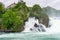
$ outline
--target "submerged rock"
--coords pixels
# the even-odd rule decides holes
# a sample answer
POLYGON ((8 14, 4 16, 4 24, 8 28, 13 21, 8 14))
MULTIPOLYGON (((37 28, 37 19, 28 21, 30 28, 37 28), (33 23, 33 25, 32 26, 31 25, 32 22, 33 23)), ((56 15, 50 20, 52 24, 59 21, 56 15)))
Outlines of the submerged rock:
POLYGON ((39 24, 35 23, 34 27, 29 29, 33 32, 45 32, 46 30, 44 25, 43 24, 39 24))
POLYGON ((40 26, 35 23, 34 27, 38 27, 40 26))

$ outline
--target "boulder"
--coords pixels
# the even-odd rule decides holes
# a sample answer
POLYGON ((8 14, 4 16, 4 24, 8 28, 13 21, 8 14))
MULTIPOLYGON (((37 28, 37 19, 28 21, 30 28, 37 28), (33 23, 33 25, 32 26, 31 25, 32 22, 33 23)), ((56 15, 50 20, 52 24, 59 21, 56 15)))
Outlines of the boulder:
POLYGON ((39 23, 41 23, 45 25, 47 29, 49 22, 49 18, 47 14, 46 16, 40 19, 39 18, 39 23))

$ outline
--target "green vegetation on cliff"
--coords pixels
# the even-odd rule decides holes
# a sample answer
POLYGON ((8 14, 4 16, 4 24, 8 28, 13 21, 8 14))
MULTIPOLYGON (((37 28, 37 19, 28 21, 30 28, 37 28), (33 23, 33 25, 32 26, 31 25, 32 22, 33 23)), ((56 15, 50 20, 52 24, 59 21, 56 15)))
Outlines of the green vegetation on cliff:
POLYGON ((17 28, 23 27, 23 19, 22 21, 20 17, 15 14, 18 14, 10 10, 8 10, 4 13, 6 14, 3 14, 2 21, 3 19, 3 26, 5 29, 6 30, 10 30, 8 29, 13 30, 15 31, 19 29, 17 28))
POLYGON ((30 16, 32 16, 33 14, 34 17, 41 18, 47 15, 46 14, 46 13, 43 12, 43 10, 39 5, 35 4, 30 10, 30 16))
POLYGON ((47 22, 49 18, 48 17, 46 14, 47 13, 44 13, 42 8, 38 5, 34 5, 33 7, 27 7, 25 3, 26 2, 19 2, 16 4, 12 5, 7 8, 4 8, 3 4, 1 2, 0 5, 1 8, 0 9, 0 14, 3 14, 1 15, 2 19, 1 17, 2 22, 1 20, 2 23, 1 24, 0 31, 15 31, 15 32, 19 31, 19 32, 24 30, 24 24, 26 20, 30 17, 35 17, 40 20, 39 21, 39 22, 45 24, 43 25, 48 26, 48 22, 47 22), (5 11, 5 9, 6 9, 6 10, 5 11), (44 22, 44 20, 45 20, 45 21, 44 22))
POLYGON ((45 25, 47 28, 48 26, 49 20, 48 16, 44 11, 39 5, 35 4, 31 9, 30 7, 30 17, 36 17, 39 21, 39 23, 41 23, 45 25))
POLYGON ((3 3, 0 2, 0 18, 2 17, 2 13, 3 15, 5 11, 5 8, 3 4, 3 3))
POLYGON ((3 27, 3 31, 9 31, 7 30, 12 31, 20 31, 24 30, 24 24, 25 22, 23 21, 27 20, 28 14, 27 16, 28 10, 28 8, 25 4, 25 2, 21 3, 19 2, 12 7, 10 7, 3 13, 2 18, 2 26, 0 28, 1 28, 0 31, 3 27))
POLYGON ((28 15, 27 12, 28 14, 28 8, 25 4, 25 2, 21 3, 21 2, 16 3, 18 4, 14 4, 16 5, 10 8, 10 9, 15 12, 17 12, 17 15, 20 16, 23 21, 25 21, 27 19, 28 15))

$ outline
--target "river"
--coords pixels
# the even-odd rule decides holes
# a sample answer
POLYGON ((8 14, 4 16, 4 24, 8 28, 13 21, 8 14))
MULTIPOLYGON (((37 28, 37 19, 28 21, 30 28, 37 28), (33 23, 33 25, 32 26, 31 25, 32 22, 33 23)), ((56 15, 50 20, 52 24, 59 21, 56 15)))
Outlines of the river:
POLYGON ((51 23, 48 23, 52 26, 48 28, 47 27, 46 32, 27 32, 15 33, 5 33, 0 35, 0 40, 60 40, 60 19, 57 17, 53 17, 51 18, 50 16, 50 21, 49 22, 51 23))

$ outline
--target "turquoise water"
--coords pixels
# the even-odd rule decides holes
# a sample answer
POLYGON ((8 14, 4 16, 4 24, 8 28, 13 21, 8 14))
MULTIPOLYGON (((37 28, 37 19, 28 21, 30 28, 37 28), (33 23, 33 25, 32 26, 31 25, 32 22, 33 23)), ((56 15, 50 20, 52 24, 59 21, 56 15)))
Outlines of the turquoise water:
POLYGON ((43 33, 37 32, 35 33, 12 33, 4 34, 0 35, 0 40, 60 40, 60 34, 54 33, 48 34, 50 33, 43 33))
MULTIPOLYGON (((52 24, 51 24, 51 27, 46 29, 46 32, 29 32, 28 28, 32 27, 27 23, 27 25, 26 25, 27 27, 26 27, 27 29, 25 30, 25 32, 21 32, 21 33, 3 33, 3 34, 2 33, 0 34, 0 40, 60 40, 60 19, 58 20, 58 19, 55 19, 55 18, 53 19, 52 17, 50 21, 51 21, 52 24), (28 25, 28 26, 27 25, 28 25)), ((30 24, 31 22, 29 22, 30 24)), ((31 25, 32 25, 32 24, 31 25)))

